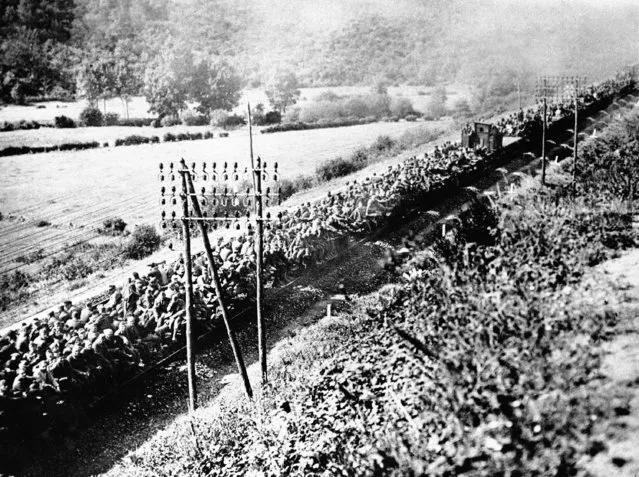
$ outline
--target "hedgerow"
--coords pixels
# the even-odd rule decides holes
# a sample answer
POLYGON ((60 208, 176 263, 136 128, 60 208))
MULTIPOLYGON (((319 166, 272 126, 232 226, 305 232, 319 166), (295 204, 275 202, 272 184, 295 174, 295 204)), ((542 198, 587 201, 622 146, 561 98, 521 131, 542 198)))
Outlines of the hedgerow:
POLYGON ((264 134, 278 132, 293 131, 317 129, 342 127, 365 124, 377 121, 376 117, 370 117, 368 118, 351 118, 327 120, 313 123, 305 122, 294 122, 284 123, 262 129, 260 132, 264 134))
POLYGON ((159 137, 155 136, 146 137, 146 136, 135 135, 131 135, 126 137, 122 139, 116 139, 114 144, 117 148, 117 146, 126 146, 144 144, 159 143, 159 137))

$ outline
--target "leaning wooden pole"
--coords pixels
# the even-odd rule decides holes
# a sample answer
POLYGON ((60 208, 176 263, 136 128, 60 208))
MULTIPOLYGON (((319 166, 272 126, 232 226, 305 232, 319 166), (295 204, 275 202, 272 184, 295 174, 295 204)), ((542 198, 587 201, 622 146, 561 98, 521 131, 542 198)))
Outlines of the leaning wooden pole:
MULTIPOLYGON (((250 382, 239 344, 230 323, 228 316, 228 312, 223 299, 223 294, 218 272, 214 259, 210 242, 203 218, 202 212, 196 196, 194 185, 190 174, 186 174, 188 181, 188 193, 191 198, 195 217, 200 229, 213 280, 217 300, 235 359, 238 370, 242 378, 246 394, 251 399, 253 394, 250 382)), ((187 166, 183 158, 181 164, 185 170, 187 166)))
POLYGON ((191 244, 188 202, 187 175, 190 177, 188 170, 181 170, 182 180, 182 196, 183 216, 182 221, 184 240, 185 245, 184 250, 184 254, 186 297, 186 302, 185 306, 186 310, 186 338, 187 368, 189 399, 189 412, 193 413, 197 405, 197 397, 194 350, 193 347, 194 340, 193 325, 193 311, 192 300, 193 286, 192 277, 191 244))

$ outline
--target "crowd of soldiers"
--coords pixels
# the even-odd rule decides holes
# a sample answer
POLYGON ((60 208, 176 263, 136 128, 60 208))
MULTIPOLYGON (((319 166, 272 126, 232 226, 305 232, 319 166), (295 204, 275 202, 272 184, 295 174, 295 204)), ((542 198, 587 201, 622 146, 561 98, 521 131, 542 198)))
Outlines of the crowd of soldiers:
MULTIPOLYGON (((184 261, 182 257, 173 264, 153 264, 150 272, 143 276, 133 273, 122 287, 112 286, 103 302, 78 305, 68 301, 47 315, 24 322, 0 337, 0 430, 12 428, 11 421, 24 422, 24 415, 40 430, 59 424, 60 409, 104 395, 181 344, 184 337, 185 307, 184 261)), ((336 255, 336 243, 354 234, 369 234, 387 220, 406 198, 446 190, 487 165, 492 157, 482 150, 472 150, 448 142, 421 157, 415 157, 361 181, 351 181, 344 190, 284 211, 279 221, 265 231, 264 270, 266 283, 277 284, 287 280, 287 275, 336 255)), ((226 298, 239 302, 253 292, 256 257, 254 236, 246 231, 234 236, 221 236, 213 243, 214 253, 226 298)), ((205 255, 199 253, 193 257, 194 288, 193 299, 197 333, 212 327, 218 315, 216 296, 205 255)), ((503 124, 519 128, 527 121, 536 121, 540 113, 538 109, 518 114, 503 124)), ((589 93, 592 99, 619 91, 620 85, 609 82, 589 93)), ((554 118, 568 113, 564 104, 552 108, 554 118)))
MULTIPOLYGON (((525 110, 522 109, 507 116, 501 118, 496 122, 496 126, 504 136, 521 137, 525 136, 533 129, 540 130, 543 126, 543 103, 541 99, 536 106, 525 110)), ((583 89, 579 97, 580 107, 615 94, 631 84, 634 80, 630 74, 620 74, 616 78, 605 81, 597 85, 591 85, 583 89)), ((567 94, 563 96, 558 92, 558 97, 547 101, 546 112, 546 123, 550 124, 563 118, 572 116, 574 112, 574 100, 571 96, 570 85, 567 94)))

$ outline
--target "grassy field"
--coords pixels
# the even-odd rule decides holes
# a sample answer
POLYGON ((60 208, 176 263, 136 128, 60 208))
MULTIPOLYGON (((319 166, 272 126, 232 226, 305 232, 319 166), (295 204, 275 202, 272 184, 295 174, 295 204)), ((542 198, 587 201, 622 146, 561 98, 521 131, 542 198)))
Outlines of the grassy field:
MULTIPOLYGON (((0 211, 5 217, 0 223, 0 272, 17 267, 16 260, 44 249, 49 253, 67 248, 70 244, 95 238, 95 229, 108 217, 119 216, 131 225, 144 223, 157 224, 160 218, 159 194, 161 185, 158 179, 159 163, 177 162, 183 157, 189 162, 239 162, 242 168, 248 166, 249 150, 247 132, 238 131, 234 137, 198 141, 99 149, 89 151, 63 152, 1 158, 0 164, 6 172, 0 179, 0 211), (37 226, 41 221, 46 221, 51 225, 37 226)), ((317 166, 327 159, 349 154, 356 149, 369 144, 382 134, 397 137, 409 130, 424 128, 423 124, 401 122, 372 124, 345 128, 306 131, 254 136, 254 151, 269 163, 278 162, 282 178, 291 178, 299 174, 313 174, 317 166)), ((442 123, 433 123, 433 127, 442 127, 442 123)))

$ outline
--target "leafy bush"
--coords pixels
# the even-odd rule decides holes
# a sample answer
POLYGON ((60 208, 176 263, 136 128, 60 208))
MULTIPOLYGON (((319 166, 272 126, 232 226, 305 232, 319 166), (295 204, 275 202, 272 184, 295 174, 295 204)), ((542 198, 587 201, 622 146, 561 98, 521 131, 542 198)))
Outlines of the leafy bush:
POLYGON ((11 98, 15 104, 23 105, 25 104, 27 89, 28 89, 23 82, 17 82, 11 90, 10 95, 11 98))
POLYGON ((163 125, 162 124, 160 119, 154 119, 151 123, 151 127, 155 128, 159 128, 163 125))
POLYGON ((126 246, 124 251, 127 258, 138 260, 147 256, 158 250, 161 243, 161 238, 153 226, 146 225, 139 226, 136 226, 126 246))
POLYGON ((54 120, 54 124, 56 128, 75 128, 76 126, 75 122, 70 118, 66 116, 62 115, 60 116, 56 116, 54 120))
POLYGON ((181 123, 178 117, 166 116, 161 119, 161 123, 162 127, 169 127, 173 126, 178 125, 181 123))
POLYGON ((392 150, 396 144, 396 141, 390 137, 385 135, 380 135, 375 141, 370 148, 378 152, 386 152, 392 150))
POLYGON ((13 123, 5 121, 0 129, 1 132, 8 132, 12 131, 16 129, 13 123))
POLYGON ((0 310, 5 311, 10 304, 21 301, 29 296, 28 289, 33 281, 33 277, 19 270, 9 273, 0 275, 0 310))
POLYGON ((246 125, 246 120, 243 116, 235 114, 227 116, 224 126, 225 127, 236 127, 246 125))
POLYGON ((336 178, 345 176, 362 168, 360 165, 339 157, 324 163, 317 168, 316 173, 320 181, 329 181, 336 178))
POLYGON ((113 126, 122 125, 119 118, 119 114, 110 112, 105 114, 104 119, 104 124, 107 126, 113 126))
POLYGON ((338 95, 334 92, 330 90, 326 90, 317 95, 315 99, 317 101, 337 101, 341 99, 341 96, 338 95))
POLYGON ((17 257, 15 261, 19 263, 31 264, 39 261, 45 258, 45 253, 43 249, 39 249, 24 256, 17 257))
POLYGON ((205 131, 203 138, 206 139, 212 139, 214 137, 214 133, 211 131, 205 131))
POLYGON ((283 119, 283 122, 287 124, 291 124, 298 123, 300 120, 300 107, 298 106, 293 106, 295 107, 290 107, 285 111, 283 119))
POLYGON ((206 115, 202 114, 197 114, 190 110, 187 110, 182 117, 182 124, 189 126, 204 126, 209 124, 209 119, 206 115))
POLYGON ((412 104, 410 100, 406 98, 395 98, 391 101, 390 108, 391 115, 401 117, 399 118, 404 118, 409 115, 413 115, 415 112, 412 104))
POLYGON ((166 142, 173 142, 177 141, 177 137, 175 134, 171 133, 165 133, 163 137, 163 141, 166 142))
POLYGON ((413 122, 417 120, 417 116, 413 114, 408 114, 410 115, 405 116, 405 120, 411 122, 413 122))
POLYGON ((42 127, 52 127, 53 124, 46 123, 42 123, 38 121, 34 120, 29 121, 25 120, 22 120, 16 123, 8 122, 3 122, 2 126, 0 126, 0 132, 8 132, 16 130, 31 130, 38 129, 42 127))
POLYGON ((62 279, 66 281, 70 281, 85 278, 97 270, 91 260, 84 257, 80 254, 68 253, 53 258, 43 266, 40 273, 43 278, 48 279, 62 279))
POLYGON ((80 115, 80 122, 85 126, 91 127, 104 126, 104 118, 102 112, 97 108, 89 106, 81 111, 80 115))
POLYGON ((228 112, 224 110, 218 109, 211 112, 210 117, 210 125, 216 127, 224 127, 229 116, 228 112))
POLYGON ((278 111, 270 111, 265 115, 264 122, 264 123, 268 125, 281 123, 282 119, 282 114, 278 111))
POLYGON ((464 98, 459 98, 454 102, 453 111, 456 116, 463 117, 468 117, 472 116, 472 113, 469 102, 464 98))
POLYGON ((220 138, 224 138, 229 137, 229 133, 227 132, 220 132, 219 135, 220 138))
POLYGON ((114 236, 123 234, 127 226, 126 222, 124 222, 122 218, 118 217, 114 217, 103 220, 102 228, 98 228, 98 233, 114 236))
POLYGON ((281 199, 286 200, 287 199, 299 191, 309 189, 317 185, 315 178, 311 176, 299 175, 292 179, 284 179, 280 181, 281 199))

